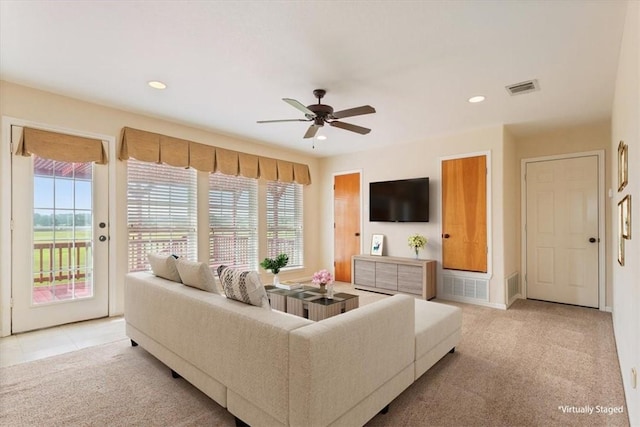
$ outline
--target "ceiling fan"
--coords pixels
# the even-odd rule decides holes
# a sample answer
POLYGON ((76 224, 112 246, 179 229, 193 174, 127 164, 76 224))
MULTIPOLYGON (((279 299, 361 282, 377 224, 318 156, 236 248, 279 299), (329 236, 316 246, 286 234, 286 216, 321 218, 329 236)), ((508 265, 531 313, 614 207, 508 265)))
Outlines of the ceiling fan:
POLYGON ((320 103, 327 91, 323 89, 317 89, 313 91, 314 96, 318 99, 318 103, 306 106, 294 99, 287 98, 283 98, 284 101, 301 111, 305 114, 306 119, 295 119, 269 120, 257 121, 257 123, 291 122, 295 121, 312 122, 303 138, 313 138, 321 127, 326 123, 331 126, 358 133, 363 135, 369 133, 371 129, 339 121, 339 119, 361 115, 374 113, 377 111, 372 107, 367 105, 334 112, 333 107, 320 103))

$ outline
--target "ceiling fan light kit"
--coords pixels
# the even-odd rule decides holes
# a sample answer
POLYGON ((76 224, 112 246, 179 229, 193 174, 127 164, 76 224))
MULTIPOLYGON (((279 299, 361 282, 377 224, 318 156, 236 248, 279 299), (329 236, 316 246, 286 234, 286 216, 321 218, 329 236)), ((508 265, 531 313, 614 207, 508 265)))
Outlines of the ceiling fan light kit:
POLYGON ((339 121, 339 119, 368 114, 377 112, 373 107, 366 105, 349 109, 334 112, 333 107, 321 103, 322 98, 326 95, 326 90, 322 89, 317 89, 313 91, 314 96, 318 99, 318 103, 306 106, 294 99, 288 98, 283 98, 284 101, 304 113, 306 119, 290 119, 257 121, 257 123, 289 122, 296 121, 313 122, 306 131, 304 138, 314 138, 319 129, 326 123, 331 126, 357 133, 364 135, 369 133, 371 129, 339 121))

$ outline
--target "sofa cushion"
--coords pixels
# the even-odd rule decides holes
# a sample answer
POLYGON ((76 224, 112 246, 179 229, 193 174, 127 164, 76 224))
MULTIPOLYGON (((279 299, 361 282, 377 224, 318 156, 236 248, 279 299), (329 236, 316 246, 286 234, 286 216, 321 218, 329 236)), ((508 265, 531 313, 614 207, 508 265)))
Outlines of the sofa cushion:
POLYGON ((415 344, 416 360, 434 348, 442 341, 461 328, 462 322, 462 310, 455 306, 415 299, 415 344))
POLYGON ((270 309, 270 306, 266 291, 260 280, 259 275, 254 271, 245 271, 221 265, 217 270, 220 280, 222 286, 225 294, 228 298, 263 308, 270 309))
POLYGON ((176 282, 180 283, 181 279, 176 264, 176 256, 168 254, 150 253, 148 255, 148 260, 154 275, 176 282))
POLYGON ((220 294, 220 292, 215 281, 215 278, 209 266, 202 262, 190 261, 183 258, 178 258, 176 263, 180 278, 183 284, 189 286, 201 289, 205 291, 220 294))

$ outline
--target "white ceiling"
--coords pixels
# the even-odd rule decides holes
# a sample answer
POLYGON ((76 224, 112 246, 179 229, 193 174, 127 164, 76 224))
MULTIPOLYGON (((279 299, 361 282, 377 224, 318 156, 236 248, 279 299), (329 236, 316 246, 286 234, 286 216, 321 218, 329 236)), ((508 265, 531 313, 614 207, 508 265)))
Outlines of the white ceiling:
POLYGON ((626 1, 524 1, 226 1, 0 1, 0 79, 114 107, 323 156, 363 150, 375 146, 421 141, 431 136, 498 124, 510 124, 517 135, 607 118, 611 115, 616 70, 626 7, 626 1), (257 124, 255 120, 303 118, 303 114, 280 99, 294 98, 306 105, 315 103, 312 92, 316 87, 328 90, 323 102, 340 110, 367 104, 374 106, 378 113, 342 120, 373 129, 365 136, 326 126, 320 132, 328 136, 326 141, 303 140, 308 123, 257 124), (538 79, 541 91, 510 97, 504 86, 530 79, 538 79), (169 86, 164 92, 150 89, 146 82, 159 79, 169 86), (466 99, 479 93, 488 97, 483 104, 469 104, 466 99))

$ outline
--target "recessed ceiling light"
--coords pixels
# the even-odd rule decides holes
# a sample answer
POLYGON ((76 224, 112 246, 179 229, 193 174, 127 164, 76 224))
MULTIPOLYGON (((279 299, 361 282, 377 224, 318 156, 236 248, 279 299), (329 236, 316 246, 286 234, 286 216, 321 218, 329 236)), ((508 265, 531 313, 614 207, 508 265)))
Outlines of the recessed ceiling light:
POLYGON ((468 102, 473 103, 479 103, 484 101, 485 99, 485 97, 481 95, 477 96, 474 96, 468 99, 468 102))
POLYGON ((149 81, 148 84, 150 87, 161 90, 166 88, 168 86, 162 82, 158 81, 149 81))
POLYGON ((328 138, 324 135, 318 135, 317 138, 319 140, 325 140, 328 138))

